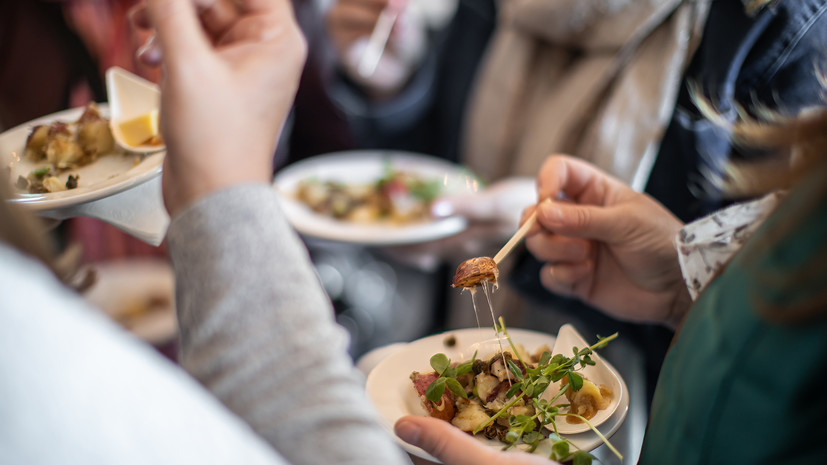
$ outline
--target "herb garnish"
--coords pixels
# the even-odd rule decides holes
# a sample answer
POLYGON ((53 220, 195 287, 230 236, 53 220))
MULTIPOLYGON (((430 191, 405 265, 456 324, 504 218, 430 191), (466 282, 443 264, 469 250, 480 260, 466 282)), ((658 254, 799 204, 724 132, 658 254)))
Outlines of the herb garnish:
POLYGON ((439 402, 445 390, 446 386, 456 395, 467 399, 468 397, 465 390, 456 378, 472 371, 473 364, 476 359, 476 351, 472 359, 456 366, 452 366, 449 358, 441 353, 436 354, 431 357, 430 362, 431 366, 439 376, 427 387, 425 395, 428 400, 435 403, 439 402))
MULTIPOLYGON (((505 337, 522 368, 512 359, 507 360, 508 369, 515 378, 505 397, 511 400, 494 414, 488 421, 476 427, 472 434, 477 434, 502 416, 508 415, 508 431, 504 438, 504 450, 520 443, 528 445, 528 452, 533 452, 546 437, 542 428, 548 426, 553 432, 548 434, 548 439, 551 443, 550 459, 558 461, 573 460, 574 465, 587 465, 592 463, 592 456, 586 452, 578 450, 572 451, 574 444, 557 432, 556 417, 569 416, 577 418, 587 424, 621 461, 623 456, 588 420, 577 414, 560 412, 567 404, 552 405, 556 400, 565 395, 566 389, 579 390, 583 387, 583 376, 576 372, 596 363, 591 357, 595 350, 602 348, 617 337, 617 333, 607 337, 598 337, 596 344, 583 348, 573 347, 571 357, 560 354, 543 353, 536 367, 532 367, 522 359, 507 331, 501 316, 495 329, 505 337), (509 415, 509 409, 525 398, 531 400, 535 410, 534 415, 509 415), (551 383, 561 381, 566 376, 568 382, 549 400, 538 398, 551 383)), ((471 371, 476 355, 471 360, 452 367, 449 359, 441 352, 430 358, 431 366, 440 376, 427 387, 426 398, 437 403, 447 387, 456 395, 467 399, 466 392, 456 377, 471 371)))

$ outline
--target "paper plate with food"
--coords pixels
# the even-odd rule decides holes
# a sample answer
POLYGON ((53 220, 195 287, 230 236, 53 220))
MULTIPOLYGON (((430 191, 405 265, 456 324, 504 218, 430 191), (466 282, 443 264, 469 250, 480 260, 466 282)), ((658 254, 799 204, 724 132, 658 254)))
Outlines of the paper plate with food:
POLYGON ((164 145, 158 134, 157 119, 152 117, 157 111, 160 96, 157 86, 123 70, 113 69, 107 73, 107 83, 110 87, 111 103, 90 103, 85 106, 54 113, 17 126, 0 134, 0 155, 4 160, 14 193, 11 201, 37 211, 53 210, 76 206, 116 194, 143 183, 159 175, 162 167, 164 145), (124 140, 135 145, 130 147, 124 140))
POLYGON ((274 179, 274 186, 281 195, 286 216, 293 226, 303 235, 329 240, 370 245, 390 245, 420 243, 442 238, 461 232, 467 225, 463 217, 433 218, 430 211, 431 202, 439 196, 467 192, 474 192, 480 189, 479 181, 467 169, 437 158, 421 154, 392 151, 348 151, 316 156, 293 164, 280 171, 274 179))
MULTIPOLYGON (((563 461, 585 454, 604 443, 617 454, 609 439, 624 421, 629 405, 629 394, 625 383, 617 371, 598 355, 598 351, 617 335, 596 339, 589 344, 569 325, 564 325, 557 337, 529 330, 504 328, 497 334, 492 328, 455 330, 417 340, 402 347, 377 364, 367 377, 367 392, 379 411, 383 424, 392 434, 394 422, 405 415, 429 415, 447 421, 493 448, 519 450, 563 461)), ((424 451, 399 440, 400 444, 410 453, 429 460, 437 461, 424 451)))

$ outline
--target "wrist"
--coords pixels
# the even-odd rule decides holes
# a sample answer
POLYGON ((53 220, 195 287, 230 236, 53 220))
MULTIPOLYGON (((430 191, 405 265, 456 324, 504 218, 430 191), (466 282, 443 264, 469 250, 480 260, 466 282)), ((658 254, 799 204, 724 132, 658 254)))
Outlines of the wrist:
POLYGON ((210 176, 205 173, 196 175, 195 170, 188 176, 175 176, 165 167, 162 180, 162 185, 164 202, 170 217, 203 199, 215 193, 237 186, 251 184, 270 184, 272 170, 261 169, 261 173, 248 173, 234 172, 230 169, 223 172, 223 176, 210 176))
POLYGON ((673 330, 677 330, 681 325, 693 303, 691 296, 687 288, 682 281, 671 303, 667 316, 663 322, 663 324, 673 330))

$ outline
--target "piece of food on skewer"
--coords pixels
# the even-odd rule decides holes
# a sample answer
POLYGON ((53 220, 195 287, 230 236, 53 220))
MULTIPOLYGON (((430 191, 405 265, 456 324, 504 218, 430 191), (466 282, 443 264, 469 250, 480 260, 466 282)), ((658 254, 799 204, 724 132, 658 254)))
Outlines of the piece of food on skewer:
POLYGON ((452 287, 473 288, 484 282, 488 282, 496 286, 499 272, 496 262, 490 257, 477 257, 465 261, 460 264, 457 269, 453 279, 452 287))
POLYGON ((519 229, 493 258, 489 257, 478 257, 467 260, 459 265, 455 274, 452 285, 453 287, 474 288, 482 283, 487 282, 496 285, 499 271, 498 265, 526 235, 536 222, 536 210, 527 219, 520 227, 519 229))

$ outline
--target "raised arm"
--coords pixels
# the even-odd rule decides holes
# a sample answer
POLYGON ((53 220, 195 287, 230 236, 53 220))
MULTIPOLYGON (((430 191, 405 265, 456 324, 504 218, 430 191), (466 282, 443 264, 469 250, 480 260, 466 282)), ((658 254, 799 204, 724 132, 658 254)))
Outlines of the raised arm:
POLYGON ((276 194, 270 186, 272 152, 293 99, 306 49, 287 0, 206 1, 177 0, 149 0, 147 11, 135 14, 156 28, 158 48, 145 50, 146 58, 162 58, 164 68, 161 120, 168 151, 163 175, 164 199, 173 219, 167 236, 176 277, 176 300, 181 329, 181 365, 293 464, 374 463, 403 463, 407 459, 378 424, 362 387, 363 382, 347 354, 347 333, 334 322, 332 306, 322 290, 303 244, 282 216, 276 194))

